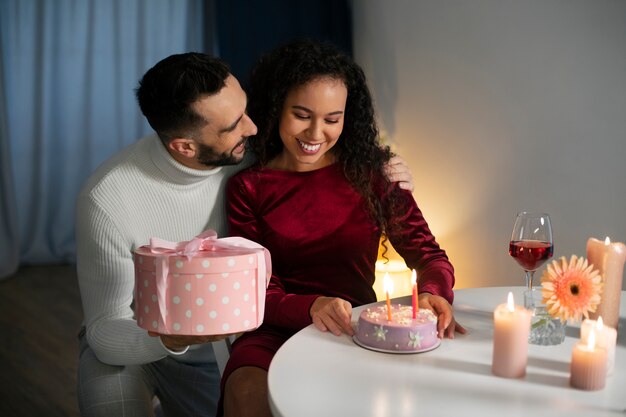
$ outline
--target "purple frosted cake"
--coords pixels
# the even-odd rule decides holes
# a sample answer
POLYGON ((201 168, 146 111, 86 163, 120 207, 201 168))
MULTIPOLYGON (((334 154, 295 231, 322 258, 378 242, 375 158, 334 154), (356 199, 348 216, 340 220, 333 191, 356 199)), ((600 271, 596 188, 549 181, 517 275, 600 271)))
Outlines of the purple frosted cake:
POLYGON ((387 305, 381 305, 368 308, 362 311, 358 319, 355 337, 355 342, 364 347, 383 351, 404 353, 419 352, 432 349, 439 345, 440 341, 437 336, 437 317, 428 309, 419 309, 416 319, 412 319, 412 306, 395 304, 391 306, 392 314, 392 320, 388 322, 387 305))

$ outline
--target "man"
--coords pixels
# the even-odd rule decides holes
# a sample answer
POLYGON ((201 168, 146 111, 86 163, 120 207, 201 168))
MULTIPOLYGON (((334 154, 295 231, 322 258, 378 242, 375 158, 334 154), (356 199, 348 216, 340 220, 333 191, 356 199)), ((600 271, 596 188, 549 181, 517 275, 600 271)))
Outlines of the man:
MULTIPOLYGON (((224 206, 224 187, 228 177, 251 163, 251 158, 244 158, 246 138, 257 133, 256 126, 246 113, 247 98, 238 81, 221 60, 200 53, 187 53, 168 57, 158 63, 144 75, 136 92, 140 108, 156 134, 142 139, 106 161, 87 181, 77 200, 77 271, 84 313, 84 328, 80 336, 81 345, 78 378, 79 407, 83 416, 154 416, 152 399, 156 395, 166 416, 214 416, 219 395, 219 374, 211 342, 220 337, 151 335, 136 324, 132 309, 134 280, 133 249, 146 244, 152 236, 174 241, 188 240, 210 227, 223 237, 227 233, 224 206)), ((410 175, 403 163, 397 162, 390 167, 392 180, 409 180, 403 186, 411 188, 410 175)))

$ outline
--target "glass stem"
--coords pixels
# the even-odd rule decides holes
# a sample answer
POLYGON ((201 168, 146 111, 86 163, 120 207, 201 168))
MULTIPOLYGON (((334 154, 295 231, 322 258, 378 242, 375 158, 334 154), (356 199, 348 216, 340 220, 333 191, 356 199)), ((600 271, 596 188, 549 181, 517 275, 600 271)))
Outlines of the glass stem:
POLYGON ((532 290, 533 283, 533 279, 534 271, 525 271, 526 285, 526 286, 528 290, 532 290))

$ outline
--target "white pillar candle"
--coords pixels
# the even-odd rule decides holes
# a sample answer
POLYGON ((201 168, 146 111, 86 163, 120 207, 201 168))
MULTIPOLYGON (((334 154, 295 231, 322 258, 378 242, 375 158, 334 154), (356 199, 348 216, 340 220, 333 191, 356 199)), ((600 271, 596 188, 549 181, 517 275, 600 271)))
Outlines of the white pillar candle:
POLYGON ((587 258, 589 263, 594 265, 594 269, 598 269, 604 283, 604 288, 601 297, 601 301, 595 313, 589 316, 593 319, 602 316, 606 325, 618 329, 621 289, 622 289, 623 269, 626 258, 626 247, 622 242, 611 243, 609 238, 607 237, 604 242, 591 238, 587 241, 587 258))
POLYGON ((596 343, 598 347, 603 348, 607 351, 607 375, 611 375, 614 369, 615 359, 616 342, 617 334, 616 329, 610 327, 603 324, 602 317, 599 317, 598 320, 584 320, 581 326, 581 342, 587 345, 589 335, 592 328, 595 332, 596 338, 596 343))
POLYGON ((528 338, 532 313, 528 310, 520 306, 514 304, 513 296, 511 292, 508 293, 508 300, 506 304, 501 304, 494 310, 494 335, 492 369, 493 374, 499 376, 509 378, 516 378, 523 377, 526 372, 528 349, 528 338))
POLYGON ((570 385, 576 388, 584 390, 598 390, 603 389, 606 383, 607 361, 607 354, 606 350, 595 345, 595 332, 593 328, 590 330, 587 343, 580 342, 575 345, 572 353, 570 381, 570 385))

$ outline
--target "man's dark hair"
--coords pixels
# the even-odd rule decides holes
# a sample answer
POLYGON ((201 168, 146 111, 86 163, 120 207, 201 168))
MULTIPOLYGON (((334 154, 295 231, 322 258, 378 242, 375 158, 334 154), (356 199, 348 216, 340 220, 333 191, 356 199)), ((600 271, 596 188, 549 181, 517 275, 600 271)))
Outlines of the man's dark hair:
POLYGON ((165 144, 174 138, 193 135, 194 131, 209 122, 195 112, 190 105, 201 98, 219 93, 224 86, 226 78, 231 74, 228 65, 220 59, 201 53, 190 52, 181 54, 172 55, 162 60, 146 72, 140 81, 135 93, 142 112, 161 139, 165 144))

